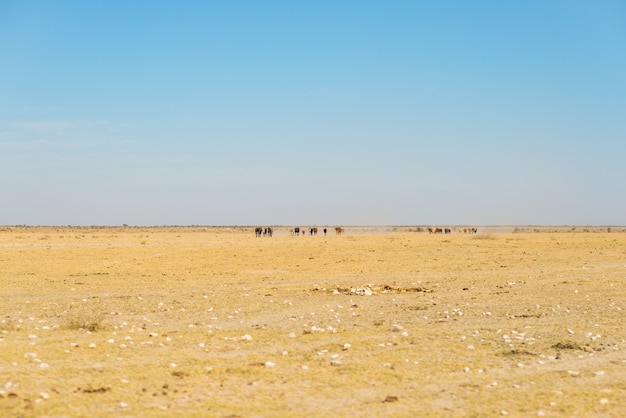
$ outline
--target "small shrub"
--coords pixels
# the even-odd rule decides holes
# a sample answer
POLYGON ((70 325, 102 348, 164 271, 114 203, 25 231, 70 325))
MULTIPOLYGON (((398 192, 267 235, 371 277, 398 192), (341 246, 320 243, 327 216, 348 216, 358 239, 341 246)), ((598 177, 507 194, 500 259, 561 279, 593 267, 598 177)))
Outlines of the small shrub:
POLYGON ((552 345, 552 348, 560 350, 582 350, 582 348, 577 343, 569 342, 564 343, 560 342, 556 343, 557 344, 552 345))
POLYGON ((506 357, 511 356, 515 357, 520 356, 536 356, 537 354, 526 350, 512 349, 514 350, 505 351, 501 353, 501 355, 506 357))
POLYGON ((83 312, 75 315, 69 318, 67 324, 67 328, 73 330, 84 330, 92 332, 98 331, 103 329, 104 327, 102 323, 103 319, 103 315, 99 313, 87 313, 83 312))

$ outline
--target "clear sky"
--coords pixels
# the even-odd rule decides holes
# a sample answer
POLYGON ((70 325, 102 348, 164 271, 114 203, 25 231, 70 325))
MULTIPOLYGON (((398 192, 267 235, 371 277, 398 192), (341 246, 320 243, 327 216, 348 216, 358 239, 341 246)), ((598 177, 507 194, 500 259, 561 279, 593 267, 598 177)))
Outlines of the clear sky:
POLYGON ((626 225, 626 1, 324 1, 136 1, 0 0, 0 225, 214 225, 527 224, 626 225))

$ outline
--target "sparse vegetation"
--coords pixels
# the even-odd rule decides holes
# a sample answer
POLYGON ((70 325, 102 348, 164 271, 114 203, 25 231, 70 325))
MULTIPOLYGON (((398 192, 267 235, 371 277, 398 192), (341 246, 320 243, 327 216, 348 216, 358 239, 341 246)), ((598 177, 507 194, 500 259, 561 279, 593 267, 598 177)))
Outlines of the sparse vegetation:
POLYGON ((553 345, 552 344, 552 348, 559 350, 582 350, 582 349, 579 344, 572 342, 559 342, 553 345))
POLYGON ((103 324, 104 314, 97 312, 82 311, 75 314, 70 315, 66 320, 66 328, 72 330, 82 330, 92 332, 103 330, 104 328, 103 324))
POLYGON ((0 288, 0 411, 7 416, 168 416, 375 416, 452 415, 499 416, 504 409, 512 416, 536 416, 538 410, 549 416, 626 416, 626 382, 624 354, 626 295, 623 254, 626 234, 607 235, 606 227, 580 228, 538 233, 487 230, 471 236, 454 232, 442 238, 404 228, 348 228, 345 236, 293 237, 277 228, 274 238, 257 239, 249 228, 131 228, 88 229, 13 228, 0 232, 0 281, 6 285, 0 288))

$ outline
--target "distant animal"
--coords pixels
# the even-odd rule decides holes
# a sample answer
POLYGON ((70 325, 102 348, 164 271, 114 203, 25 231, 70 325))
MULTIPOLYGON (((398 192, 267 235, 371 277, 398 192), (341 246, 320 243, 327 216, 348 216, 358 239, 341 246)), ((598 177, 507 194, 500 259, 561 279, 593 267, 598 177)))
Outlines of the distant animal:
POLYGON ((293 235, 298 236, 300 233, 300 229, 299 227, 295 227, 293 230, 293 235))
POLYGON ((345 230, 341 227, 335 227, 335 231, 337 235, 341 235, 344 231, 345 230))
POLYGON ((263 234, 263 228, 261 227, 256 227, 255 230, 255 236, 257 237, 261 237, 263 234))
POLYGON ((326 237, 327 233, 327 228, 324 228, 323 231, 323 232, 326 237))
POLYGON ((445 234, 449 234, 451 233, 451 229, 449 228, 445 228, 444 230, 445 234))
POLYGON ((317 227, 314 227, 310 229, 310 235, 317 235, 318 230, 317 227))
POLYGON ((263 232, 263 235, 267 237, 272 237, 273 233, 273 231, 271 227, 266 227, 263 232))

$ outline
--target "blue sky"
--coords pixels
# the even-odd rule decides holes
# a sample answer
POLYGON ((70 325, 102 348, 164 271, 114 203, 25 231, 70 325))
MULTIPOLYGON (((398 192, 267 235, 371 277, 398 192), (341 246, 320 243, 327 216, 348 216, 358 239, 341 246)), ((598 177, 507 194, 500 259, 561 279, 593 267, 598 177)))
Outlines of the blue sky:
POLYGON ((626 225, 626 3, 618 1, 154 1, 0 1, 0 225, 200 225, 537 224, 626 225))

